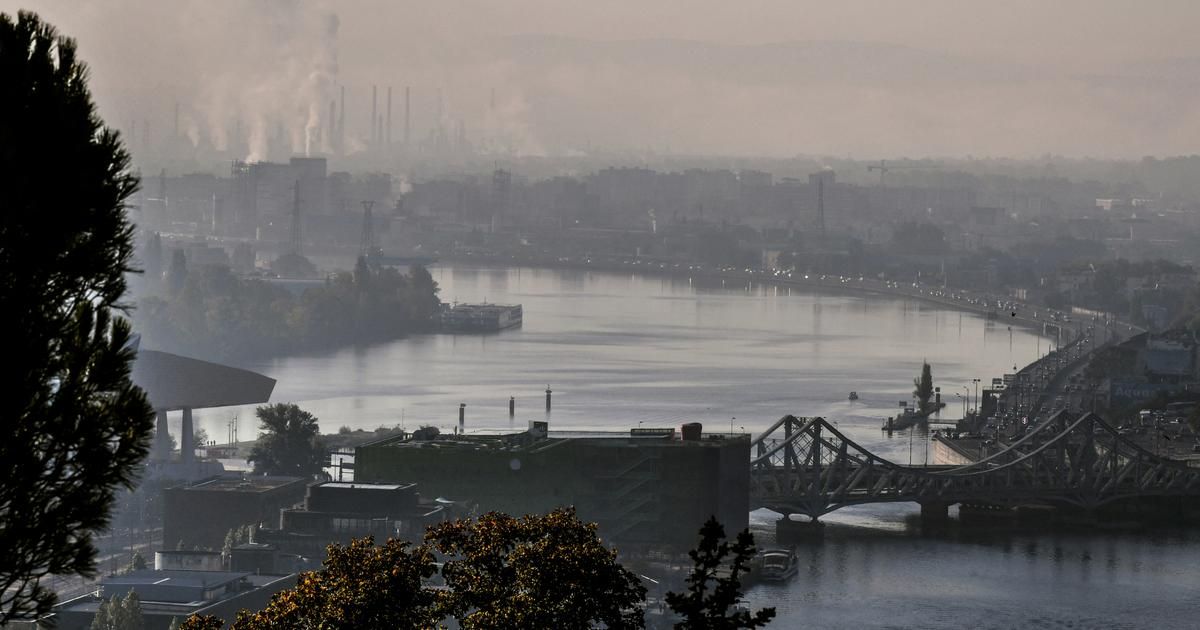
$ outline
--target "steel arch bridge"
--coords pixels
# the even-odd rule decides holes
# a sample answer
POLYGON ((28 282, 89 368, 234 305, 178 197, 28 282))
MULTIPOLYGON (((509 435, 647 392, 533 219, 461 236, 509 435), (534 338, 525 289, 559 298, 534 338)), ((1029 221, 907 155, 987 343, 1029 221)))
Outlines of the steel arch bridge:
POLYGON ((916 502, 925 507, 966 503, 1008 506, 1031 503, 1070 505, 1089 510, 1120 500, 1137 497, 1200 497, 1200 471, 1175 460, 1164 459, 1132 442, 1095 414, 1072 415, 1060 411, 1028 431, 1024 436, 974 463, 958 466, 904 466, 879 457, 847 437, 822 417, 800 418, 787 414, 751 442, 750 508, 766 508, 785 514, 804 514, 814 519, 846 506, 879 502, 916 502))

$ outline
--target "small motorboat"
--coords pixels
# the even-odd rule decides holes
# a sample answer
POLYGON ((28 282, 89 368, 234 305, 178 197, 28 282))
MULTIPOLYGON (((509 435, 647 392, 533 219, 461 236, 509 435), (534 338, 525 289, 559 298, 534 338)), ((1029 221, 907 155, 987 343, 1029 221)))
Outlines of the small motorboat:
POLYGON ((773 582, 783 582, 798 574, 798 558, 794 550, 788 549, 765 549, 758 554, 758 561, 760 578, 764 581, 773 582))
POLYGON ((851 401, 855 401, 859 399, 859 397, 856 391, 851 391, 848 396, 848 400, 851 401))

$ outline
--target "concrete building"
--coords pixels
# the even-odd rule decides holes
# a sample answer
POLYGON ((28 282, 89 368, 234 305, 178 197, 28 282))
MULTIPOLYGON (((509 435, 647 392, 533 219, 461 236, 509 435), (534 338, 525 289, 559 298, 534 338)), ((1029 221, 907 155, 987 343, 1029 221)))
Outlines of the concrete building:
POLYGON ((239 475, 235 476, 221 476, 168 488, 163 491, 164 507, 163 541, 166 548, 172 549, 181 544, 186 549, 197 547, 220 551, 229 530, 247 525, 278 524, 281 510, 297 505, 304 500, 308 480, 300 477, 239 475))
POLYGON ((574 505, 583 520, 598 522, 601 538, 625 546, 672 546, 682 549, 693 545, 700 526, 710 516, 716 516, 730 532, 748 527, 749 439, 747 435, 701 434, 698 427, 681 436, 673 429, 635 429, 627 433, 547 433, 545 423, 535 423, 528 432, 494 436, 447 436, 425 441, 392 437, 356 449, 356 477, 374 483, 414 482, 436 497, 476 504, 479 510, 497 510, 512 514, 543 513, 557 507, 574 505))
POLYGON ((382 484, 339 482, 326 482, 308 486, 303 505, 282 509, 277 526, 260 528, 255 536, 256 542, 275 546, 282 554, 295 555, 318 560, 324 558, 326 547, 332 543, 346 543, 355 538, 372 536, 378 541, 394 538, 420 540, 426 526, 443 520, 447 510, 435 502, 422 501, 413 483, 394 483, 382 484))
POLYGON ((53 620, 59 630, 88 630, 101 604, 115 596, 122 598, 131 590, 136 593, 141 603, 145 630, 167 630, 174 619, 180 621, 193 614, 217 616, 228 623, 234 620, 238 611, 243 609, 258 610, 265 607, 275 593, 295 585, 297 575, 258 575, 245 572, 159 570, 143 570, 105 578, 98 592, 64 602, 54 608, 53 620))
POLYGON ((220 571, 224 569, 224 560, 221 551, 183 550, 165 550, 155 552, 154 563, 154 569, 158 571, 168 570, 181 571, 220 571))

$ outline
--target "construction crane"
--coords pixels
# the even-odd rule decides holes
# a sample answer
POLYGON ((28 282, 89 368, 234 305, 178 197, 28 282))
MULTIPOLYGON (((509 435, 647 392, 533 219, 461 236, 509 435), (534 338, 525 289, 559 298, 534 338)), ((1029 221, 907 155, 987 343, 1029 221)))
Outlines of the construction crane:
POLYGON ((907 169, 934 168, 939 168, 943 165, 939 163, 923 164, 905 164, 889 166, 886 161, 881 159, 877 165, 875 164, 868 165, 868 171, 879 171, 880 177, 880 186, 884 186, 886 173, 892 170, 907 169))

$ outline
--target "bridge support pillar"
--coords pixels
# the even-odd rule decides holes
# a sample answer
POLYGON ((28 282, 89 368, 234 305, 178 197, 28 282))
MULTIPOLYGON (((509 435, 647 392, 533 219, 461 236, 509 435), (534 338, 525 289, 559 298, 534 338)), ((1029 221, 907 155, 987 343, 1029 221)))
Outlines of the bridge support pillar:
POLYGON ((783 543, 805 539, 817 534, 821 531, 823 524, 815 518, 805 521, 792 520, 787 515, 776 522, 776 539, 778 543, 783 543))
POLYGON ((182 414, 181 435, 179 440, 181 451, 180 462, 187 464, 192 463, 195 459, 195 449, 193 419, 191 408, 184 408, 182 414))
POLYGON ((944 502, 924 502, 920 503, 921 511, 921 519, 923 523, 942 523, 948 520, 948 512, 949 504, 944 502))
POLYGON ((151 459, 159 461, 165 461, 170 458, 171 452, 167 413, 165 410, 155 409, 156 421, 156 427, 152 451, 151 452, 151 459))

